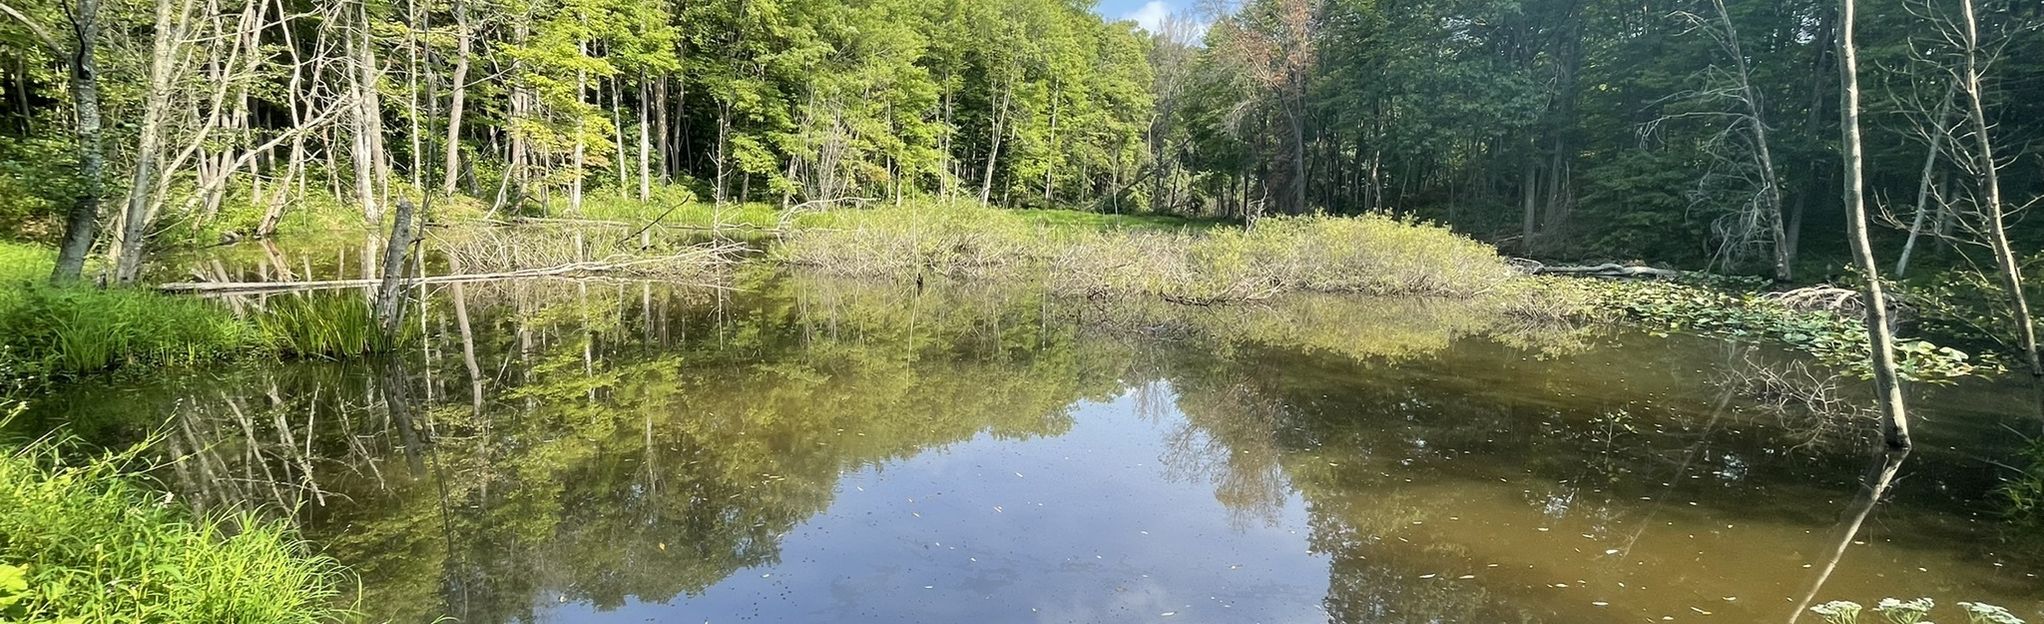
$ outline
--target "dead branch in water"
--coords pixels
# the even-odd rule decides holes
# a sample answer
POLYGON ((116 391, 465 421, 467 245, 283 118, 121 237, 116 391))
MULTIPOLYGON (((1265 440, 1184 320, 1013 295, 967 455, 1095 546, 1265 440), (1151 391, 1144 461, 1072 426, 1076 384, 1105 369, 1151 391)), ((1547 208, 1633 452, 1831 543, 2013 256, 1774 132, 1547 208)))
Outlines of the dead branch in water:
MULTIPOLYGON (((719 245, 712 247, 697 248, 691 252, 651 258, 575 262, 555 266, 486 273, 475 273, 403 278, 402 286, 410 286, 575 276, 595 276, 605 274, 637 271, 659 264, 685 262, 704 268, 727 265, 736 262, 734 256, 744 248, 740 245, 719 245)), ((184 282, 160 284, 155 288, 164 292, 205 294, 245 294, 375 287, 382 279, 349 279, 339 280, 225 282, 184 282)))
POLYGON ((1534 275, 1556 275, 1613 279, 1646 279, 1657 280, 1676 279, 1688 274, 1684 271, 1644 266, 1632 266, 1609 263, 1591 266, 1548 266, 1535 261, 1520 259, 1511 259, 1512 265, 1523 273, 1534 275))

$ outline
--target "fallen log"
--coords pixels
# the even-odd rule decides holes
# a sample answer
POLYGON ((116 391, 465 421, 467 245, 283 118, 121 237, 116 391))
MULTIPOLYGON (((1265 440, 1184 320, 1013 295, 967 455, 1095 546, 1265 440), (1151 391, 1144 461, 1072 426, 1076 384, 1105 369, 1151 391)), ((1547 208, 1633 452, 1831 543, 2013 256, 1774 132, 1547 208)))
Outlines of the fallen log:
POLYGON ((1689 273, 1684 271, 1644 266, 1629 266, 1612 263, 1590 266, 1550 266, 1533 263, 1535 265, 1521 269, 1535 275, 1557 275, 1611 279, 1639 279, 1662 280, 1677 279, 1689 273))
MULTIPOLYGON (((728 249, 722 247, 697 253, 624 261, 593 261, 572 263, 558 266, 489 273, 458 274, 401 278, 402 287, 436 284, 445 284, 594 275, 632 270, 649 265, 674 262, 699 262, 707 266, 721 265, 731 262, 728 249)), ((196 294, 255 294, 373 287, 382 283, 382 279, 345 279, 335 280, 209 282, 180 282, 160 284, 154 287, 161 292, 196 294)))

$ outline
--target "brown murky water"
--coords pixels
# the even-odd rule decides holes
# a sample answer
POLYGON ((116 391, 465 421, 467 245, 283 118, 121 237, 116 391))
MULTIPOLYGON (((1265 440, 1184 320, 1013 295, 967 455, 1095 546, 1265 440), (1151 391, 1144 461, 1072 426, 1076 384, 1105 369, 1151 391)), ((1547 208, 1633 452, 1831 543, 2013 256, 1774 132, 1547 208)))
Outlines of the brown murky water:
POLYGON ((1787 622, 1809 601, 1923 597, 2000 603, 2031 619, 2044 619, 2044 538, 1997 523, 1997 462, 2012 462, 2026 394, 1988 382, 1917 390, 1922 442, 1868 512, 1867 477, 1882 471, 1864 443, 1867 426, 1774 407, 1747 382, 1792 360, 1763 349, 1692 338, 1535 328, 1449 302, 1305 298, 1248 308, 1207 310, 1057 301, 1027 292, 847 283, 743 269, 728 291, 621 282, 530 281, 432 288, 419 318, 426 340, 381 362, 224 365, 72 387, 39 404, 33 416, 103 440, 164 428, 169 452, 190 456, 165 481, 200 503, 296 505, 309 538, 361 575, 364 611, 397 622, 921 622, 1787 622), (1864 526, 1848 540, 1842 528, 1866 510, 1864 526))

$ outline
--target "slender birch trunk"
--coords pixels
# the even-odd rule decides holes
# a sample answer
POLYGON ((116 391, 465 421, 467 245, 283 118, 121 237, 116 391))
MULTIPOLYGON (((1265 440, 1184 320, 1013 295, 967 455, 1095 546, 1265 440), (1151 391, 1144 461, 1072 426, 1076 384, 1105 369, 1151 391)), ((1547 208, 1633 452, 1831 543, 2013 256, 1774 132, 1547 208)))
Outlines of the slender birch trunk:
POLYGON ((452 11, 456 24, 457 56, 451 79, 451 91, 448 111, 448 126, 445 137, 443 164, 442 194, 451 195, 455 192, 461 169, 460 142, 467 87, 473 44, 473 38, 464 0, 453 0, 452 11))
POLYGON ((1864 195, 1863 149, 1859 121, 1860 94, 1857 71, 1858 56, 1855 44, 1856 0, 1841 0, 1840 28, 1841 106, 1845 176, 1844 194, 1848 233, 1856 264, 1867 280, 1863 295, 1877 401, 1883 418, 1883 437, 1890 450, 1906 450, 1912 446, 1906 409, 1898 375, 1886 297, 1879 272, 1879 266, 1870 243, 1864 195))

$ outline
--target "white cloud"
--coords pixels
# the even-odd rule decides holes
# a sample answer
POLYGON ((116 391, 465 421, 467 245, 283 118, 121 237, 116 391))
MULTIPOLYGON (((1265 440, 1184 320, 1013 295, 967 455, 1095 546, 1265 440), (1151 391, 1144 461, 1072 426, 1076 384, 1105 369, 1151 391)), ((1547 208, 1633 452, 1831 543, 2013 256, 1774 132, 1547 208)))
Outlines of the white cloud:
POLYGON ((1151 0, 1139 8, 1123 16, 1122 19, 1136 22, 1141 28, 1152 33, 1160 32, 1166 20, 1172 15, 1173 11, 1170 5, 1162 0, 1151 0))
POLYGON ((1144 31, 1168 37, 1182 44, 1196 46, 1201 44, 1209 24, 1196 18, 1192 12, 1176 10, 1168 0, 1151 0, 1140 7, 1123 15, 1120 19, 1133 22, 1144 31))

